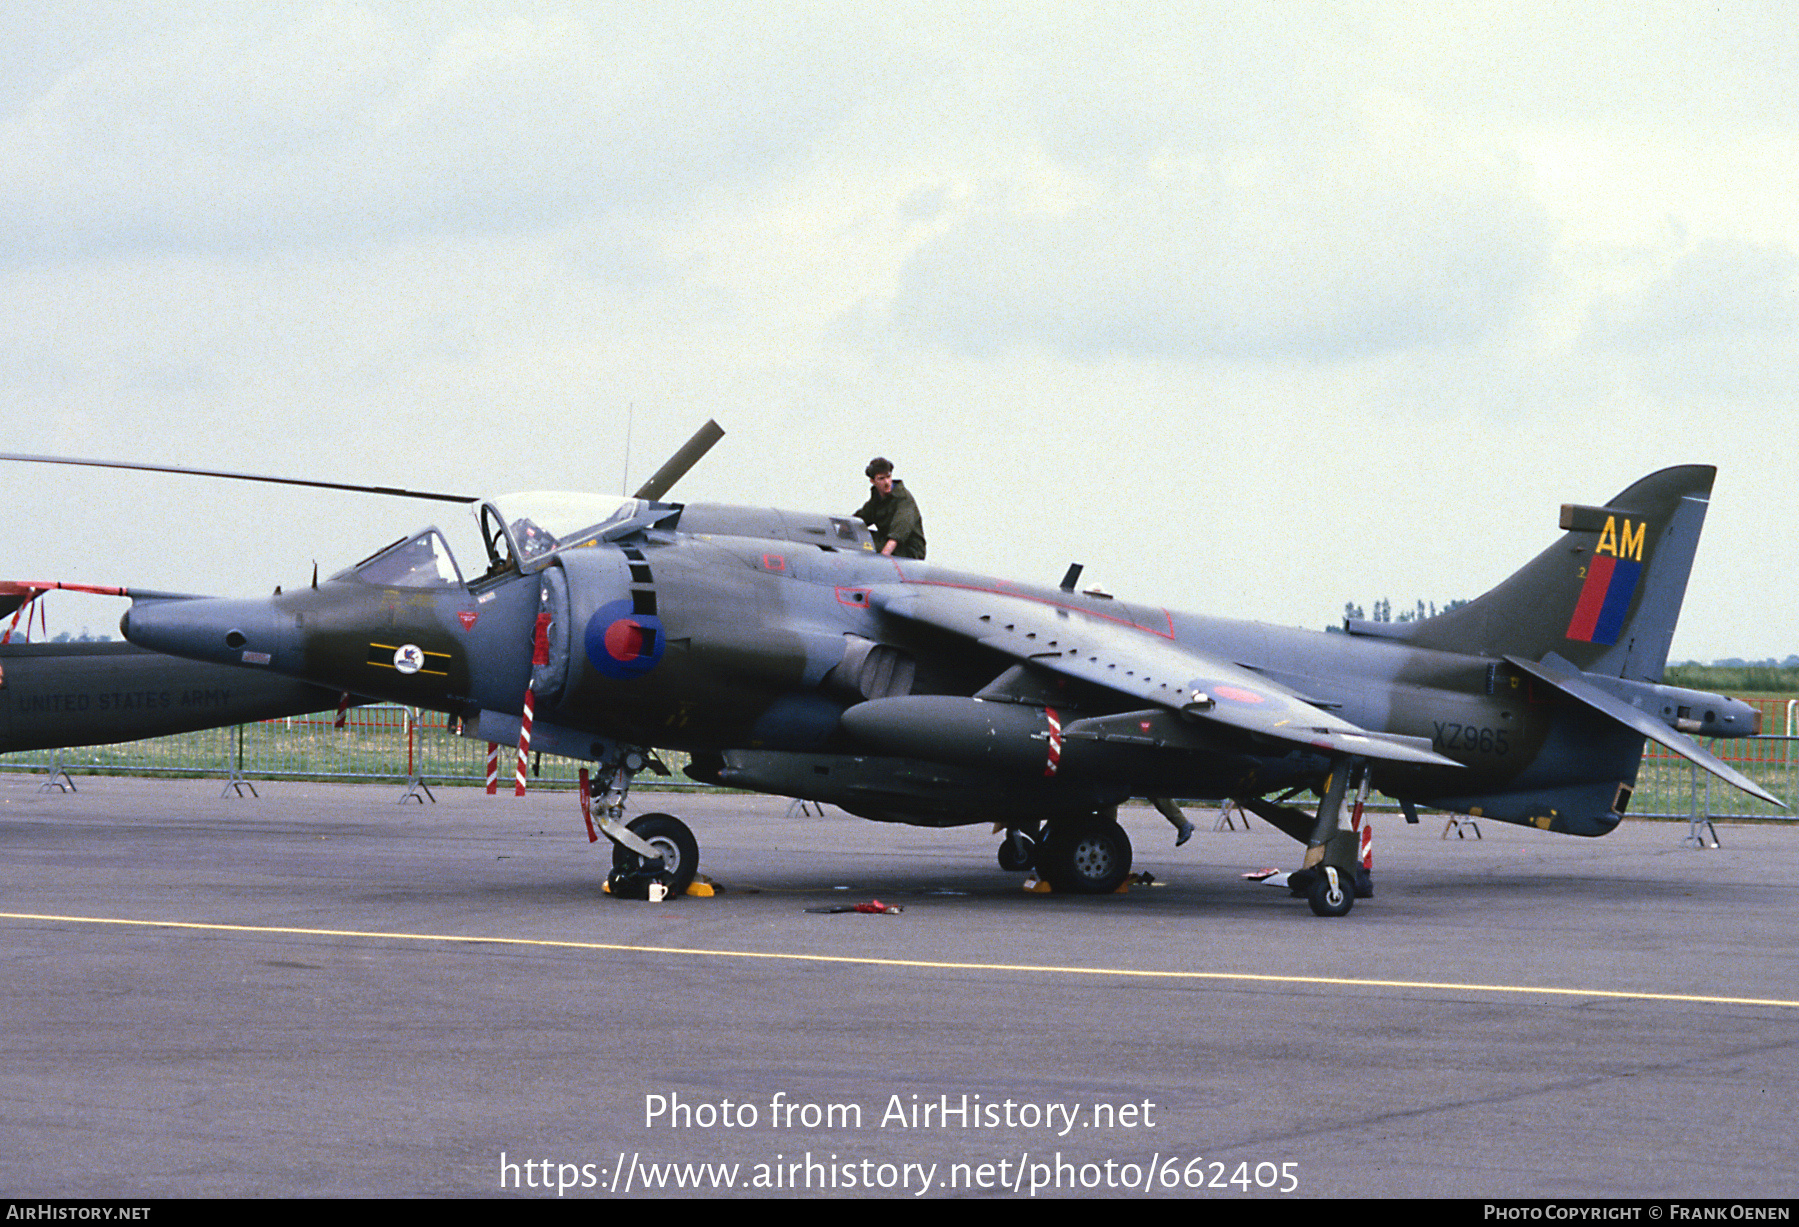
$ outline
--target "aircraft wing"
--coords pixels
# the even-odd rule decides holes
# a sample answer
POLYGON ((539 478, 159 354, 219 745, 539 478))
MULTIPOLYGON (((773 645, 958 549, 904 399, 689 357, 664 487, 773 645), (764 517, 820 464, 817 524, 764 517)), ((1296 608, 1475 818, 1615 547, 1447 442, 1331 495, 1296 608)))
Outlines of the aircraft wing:
POLYGON ((874 607, 972 640, 1014 658, 1080 681, 1091 683, 1187 717, 1329 753, 1408 763, 1453 766, 1463 765, 1432 750, 1424 739, 1394 737, 1369 731, 1318 708, 1296 692, 1230 660, 1175 641, 1169 631, 1024 594, 917 583, 875 590, 870 599, 874 607))

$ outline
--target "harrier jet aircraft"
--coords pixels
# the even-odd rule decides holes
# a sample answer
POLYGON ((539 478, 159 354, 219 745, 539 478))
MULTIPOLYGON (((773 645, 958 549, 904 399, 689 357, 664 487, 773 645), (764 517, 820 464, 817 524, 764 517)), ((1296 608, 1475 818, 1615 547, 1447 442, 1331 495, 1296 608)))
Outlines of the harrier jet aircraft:
POLYGON ((1346 796, 1374 787, 1405 805, 1441 807, 1575 835, 1602 836, 1622 820, 1647 737, 1762 799, 1780 802, 1692 739, 1757 732, 1758 713, 1734 699, 1659 684, 1716 470, 1686 465, 1650 474, 1603 504, 1563 506, 1560 538, 1491 592, 1453 611, 1411 624, 1348 622, 1340 635, 1242 622, 1076 590, 1076 569, 1058 586, 1022 584, 876 553, 867 527, 846 516, 662 500, 693 454, 675 460, 634 498, 542 493, 471 502, 487 551, 468 571, 429 527, 312 586, 257 600, 139 598, 120 624, 131 643, 157 652, 452 714, 478 739, 513 743, 528 724, 534 749, 593 762, 599 771, 599 825, 615 843, 614 883, 653 875, 677 890, 693 877, 699 849, 687 826, 665 814, 621 822, 625 796, 639 771, 661 769, 656 750, 686 751, 699 780, 833 804, 867 819, 932 826, 996 822, 1007 829, 1002 864, 1036 868, 1058 891, 1111 892, 1129 872, 1132 850, 1114 808, 1131 797, 1235 799, 1306 845, 1301 884, 1318 915, 1343 915, 1353 904, 1354 838, 1340 822, 1346 796), (1315 815, 1284 803, 1304 790, 1322 798, 1315 815))

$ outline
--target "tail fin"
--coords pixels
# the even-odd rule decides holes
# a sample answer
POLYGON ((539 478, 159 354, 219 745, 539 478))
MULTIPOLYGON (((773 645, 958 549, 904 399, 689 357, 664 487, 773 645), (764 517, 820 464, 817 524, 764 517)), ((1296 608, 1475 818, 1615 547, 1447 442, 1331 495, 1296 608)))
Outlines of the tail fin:
POLYGON ((1514 655, 1536 661, 1553 651, 1585 672, 1659 683, 1689 576, 1716 471, 1712 466, 1670 467, 1640 479, 1602 507, 1563 505, 1563 537, 1500 585, 1466 605, 1418 624, 1405 640, 1417 646, 1491 657, 1514 655))

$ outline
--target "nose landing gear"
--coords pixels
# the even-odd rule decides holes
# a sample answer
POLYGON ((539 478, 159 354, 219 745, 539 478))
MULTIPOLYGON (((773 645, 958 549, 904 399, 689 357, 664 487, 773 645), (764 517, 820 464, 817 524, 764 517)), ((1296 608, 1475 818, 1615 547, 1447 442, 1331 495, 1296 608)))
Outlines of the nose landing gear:
POLYGON ((685 823, 669 814, 655 813, 642 815, 625 824, 622 820, 624 803, 635 773, 648 765, 667 775, 667 770, 645 752, 624 749, 602 764, 601 770, 608 773, 596 807, 588 770, 580 771, 580 799, 590 841, 597 841, 601 832, 614 844, 613 867, 607 881, 607 892, 617 897, 644 899, 653 897, 652 887, 660 887, 661 897, 684 894, 696 877, 699 861, 698 841, 685 823))
POLYGON ((684 894, 695 878, 699 857, 697 840, 685 823, 671 815, 657 813, 638 816, 626 828, 657 852, 656 858, 648 857, 622 844, 614 844, 613 871, 608 880, 610 893, 623 897, 647 897, 650 881, 660 882, 670 896, 684 894))

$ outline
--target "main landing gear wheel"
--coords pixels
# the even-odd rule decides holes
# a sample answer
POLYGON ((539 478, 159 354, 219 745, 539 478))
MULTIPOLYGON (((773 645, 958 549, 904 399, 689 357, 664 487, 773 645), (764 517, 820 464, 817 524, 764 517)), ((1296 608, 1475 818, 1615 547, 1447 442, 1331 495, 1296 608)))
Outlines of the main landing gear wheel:
POLYGON ((1132 862, 1132 848, 1126 832, 1113 820, 1069 826, 1065 823, 1053 824, 1036 857, 1038 871, 1056 893, 1105 894, 1115 892, 1129 874, 1132 862))
MULTIPOLYGON (((652 870, 649 876, 664 883, 670 895, 683 895, 696 876, 699 860, 697 840, 685 823, 671 815, 657 813, 640 816, 627 824, 628 829, 654 847, 661 854, 661 870, 652 870)), ((647 861, 641 854, 615 844, 612 880, 615 894, 635 893, 638 898, 645 897, 641 894, 624 889, 628 883, 643 876, 647 861)))
POLYGON ((1307 900, 1314 914, 1321 917, 1338 917, 1348 914, 1354 904, 1355 892, 1352 876, 1340 870, 1320 868, 1315 871, 1316 875, 1307 890, 1307 900))

